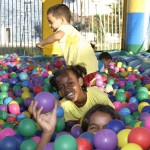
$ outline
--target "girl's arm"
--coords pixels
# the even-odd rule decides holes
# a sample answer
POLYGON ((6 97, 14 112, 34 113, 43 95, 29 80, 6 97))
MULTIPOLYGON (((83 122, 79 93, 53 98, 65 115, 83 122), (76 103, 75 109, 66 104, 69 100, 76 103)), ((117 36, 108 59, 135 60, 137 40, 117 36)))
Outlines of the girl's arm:
POLYGON ((37 47, 42 48, 46 45, 49 44, 53 43, 60 40, 65 34, 64 32, 60 30, 61 31, 58 31, 52 34, 45 39, 41 41, 41 42, 37 44, 37 47))

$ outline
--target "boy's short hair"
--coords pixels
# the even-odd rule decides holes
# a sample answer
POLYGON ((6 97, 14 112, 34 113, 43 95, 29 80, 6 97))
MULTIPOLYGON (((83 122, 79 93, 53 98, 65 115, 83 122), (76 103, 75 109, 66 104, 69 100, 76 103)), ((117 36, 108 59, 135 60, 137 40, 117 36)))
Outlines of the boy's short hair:
POLYGON ((71 17, 71 13, 69 7, 64 4, 59 4, 55 5, 51 7, 47 10, 47 15, 50 14, 51 14, 55 17, 57 18, 64 17, 68 23, 70 23, 71 17))
POLYGON ((112 61, 112 56, 107 52, 103 52, 99 55, 98 59, 100 60, 105 59, 111 59, 112 61))

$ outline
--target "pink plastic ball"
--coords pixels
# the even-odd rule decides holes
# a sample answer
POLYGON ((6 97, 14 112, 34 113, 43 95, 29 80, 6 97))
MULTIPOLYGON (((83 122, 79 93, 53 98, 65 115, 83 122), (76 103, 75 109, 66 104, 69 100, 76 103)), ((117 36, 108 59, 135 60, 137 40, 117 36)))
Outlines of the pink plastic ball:
POLYGON ((32 140, 36 141, 38 144, 41 138, 39 136, 35 136, 31 138, 33 139, 32 140))
POLYGON ((117 83, 121 86, 119 87, 124 87, 125 86, 125 82, 124 81, 120 81, 117 83))
POLYGON ((149 129, 150 129, 150 116, 149 116, 147 117, 146 118, 144 124, 145 127, 149 129))
POLYGON ((4 129, 0 131, 0 139, 1 141, 4 137, 9 136, 13 136, 17 133, 11 128, 4 128, 4 129))
POLYGON ((102 79, 97 79, 96 82, 96 86, 100 87, 104 84, 103 83, 102 79))
POLYGON ((119 111, 122 107, 122 103, 117 101, 112 103, 114 104, 112 105, 114 105, 116 110, 119 111))
POLYGON ((130 74, 128 77, 128 80, 131 81, 135 81, 135 79, 136 79, 134 74, 130 74))
POLYGON ((96 74, 95 77, 97 79, 102 79, 102 76, 100 74, 96 74))
POLYGON ((9 112, 16 115, 20 114, 20 108, 18 104, 10 104, 9 107, 9 112))

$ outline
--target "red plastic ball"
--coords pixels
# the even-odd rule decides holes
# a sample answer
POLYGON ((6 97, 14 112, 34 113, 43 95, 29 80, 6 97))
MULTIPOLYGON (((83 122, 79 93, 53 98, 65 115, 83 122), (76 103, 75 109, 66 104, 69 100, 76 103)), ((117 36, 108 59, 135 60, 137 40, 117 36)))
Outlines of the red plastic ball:
POLYGON ((146 129, 148 128, 141 127, 137 127, 133 129, 132 129, 130 133, 129 132, 128 141, 130 143, 135 143, 139 145, 145 150, 149 148, 150 146, 150 130, 146 129))
POLYGON ((42 86, 38 85, 34 87, 33 90, 34 94, 38 94, 38 93, 43 91, 43 90, 42 86))
POLYGON ((76 141, 77 139, 78 149, 79 150, 92 150, 92 145, 91 144, 87 139, 83 138, 77 138, 76 141))

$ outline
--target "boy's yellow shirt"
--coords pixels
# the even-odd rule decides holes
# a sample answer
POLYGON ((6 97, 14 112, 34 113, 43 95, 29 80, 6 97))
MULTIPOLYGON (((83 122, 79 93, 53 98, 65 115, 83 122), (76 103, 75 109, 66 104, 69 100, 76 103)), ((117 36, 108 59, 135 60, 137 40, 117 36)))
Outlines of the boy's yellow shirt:
POLYGON ((87 71, 87 74, 93 73, 98 71, 98 61, 96 55, 95 57, 95 53, 90 44, 79 31, 76 30, 73 26, 69 25, 61 25, 61 27, 57 30, 60 31, 60 30, 62 31, 66 34, 64 36, 60 41, 59 39, 59 43, 67 65, 77 65, 77 64, 81 65, 85 67, 87 71))

